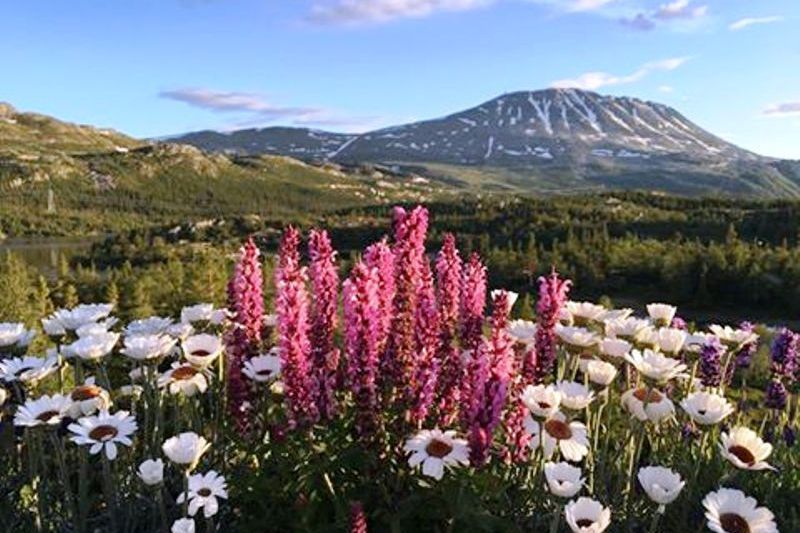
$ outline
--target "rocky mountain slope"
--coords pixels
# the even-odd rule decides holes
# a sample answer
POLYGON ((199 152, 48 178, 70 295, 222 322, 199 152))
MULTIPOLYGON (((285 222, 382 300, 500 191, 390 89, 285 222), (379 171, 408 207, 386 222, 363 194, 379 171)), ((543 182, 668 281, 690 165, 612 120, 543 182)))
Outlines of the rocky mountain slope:
POLYGON ((493 176, 506 175, 500 181, 489 179, 493 187, 560 191, 614 188, 659 190, 684 194, 726 194, 766 196, 800 196, 797 176, 778 161, 746 151, 708 132, 668 106, 626 97, 614 97, 573 89, 550 89, 541 91, 509 93, 475 107, 444 117, 353 135, 294 128, 251 129, 228 133, 198 132, 172 139, 215 151, 284 154, 308 160, 330 160, 342 162, 376 162, 427 167, 433 174, 480 183, 476 167, 493 176))

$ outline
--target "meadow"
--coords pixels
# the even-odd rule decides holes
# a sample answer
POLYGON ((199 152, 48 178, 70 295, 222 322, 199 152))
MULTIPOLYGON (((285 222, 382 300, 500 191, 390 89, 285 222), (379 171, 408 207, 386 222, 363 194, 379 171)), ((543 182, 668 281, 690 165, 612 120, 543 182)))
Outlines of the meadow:
MULTIPOLYGON (((726 275, 749 271, 753 283, 766 272, 779 271, 787 286, 795 286, 789 267, 796 250, 792 225, 772 225, 769 244, 748 238, 759 226, 752 209, 711 201, 692 211, 650 198, 648 226, 630 209, 608 210, 590 202, 562 199, 558 205, 586 226, 562 240, 556 212, 534 201, 498 204, 470 213, 468 204, 431 207, 396 207, 386 225, 384 209, 349 210, 325 215, 330 231, 268 228, 250 220, 169 234, 155 228, 119 234, 99 243, 83 263, 63 264, 54 280, 38 276, 11 255, 4 258, 0 375, 1 382, 0 528, 10 531, 128 532, 261 531, 571 531, 580 533, 701 530, 732 533, 800 530, 800 474, 796 444, 800 336, 781 325, 722 319, 688 320, 667 296, 687 297, 696 279, 640 307, 612 305, 621 271, 629 291, 672 283, 681 276, 666 270, 706 260, 706 297, 713 300, 726 275), (697 227, 691 218, 704 210, 718 221, 702 230, 720 239, 658 235, 662 227, 697 227), (644 278, 633 275, 645 248, 663 260, 644 278), (579 295, 603 293, 595 302, 579 295)), ((792 209, 773 204, 759 216, 787 219, 792 209)), ((745 285, 728 303, 760 297, 745 285)), ((621 201, 645 203, 634 195, 621 201)))

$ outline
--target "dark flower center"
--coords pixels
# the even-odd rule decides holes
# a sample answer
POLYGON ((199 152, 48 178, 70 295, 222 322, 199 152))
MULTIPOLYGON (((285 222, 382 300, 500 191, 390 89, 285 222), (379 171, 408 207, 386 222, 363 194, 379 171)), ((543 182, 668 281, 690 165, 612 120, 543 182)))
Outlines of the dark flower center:
POLYGON ((100 387, 93 385, 83 385, 75 388, 71 395, 71 399, 75 401, 83 401, 92 399, 101 395, 102 391, 100 387))
POLYGON ((209 356, 211 352, 210 352, 206 350, 199 349, 192 352, 193 357, 194 356, 201 357, 205 357, 209 356))
POLYGON ((538 404, 541 409, 548 409, 552 406, 548 403, 543 401, 538 402, 538 404))
POLYGON ((750 533, 751 530, 747 521, 739 515, 732 513, 725 513, 720 516, 720 522, 723 530, 729 533, 750 533))
POLYGON ((558 440, 566 440, 572 438, 572 430, 566 422, 555 419, 545 421, 544 426, 545 429, 549 435, 558 440))
POLYGON ((38 420, 45 423, 50 422, 54 418, 60 417, 60 412, 56 410, 50 410, 41 413, 35 418, 38 420))
POLYGON ((21 368, 17 371, 13 375, 18 378, 24 373, 34 368, 35 367, 30 366, 26 366, 21 368))
POLYGON ((663 397, 661 393, 654 389, 649 390, 649 391, 645 388, 640 388, 634 391, 633 396, 637 399, 642 402, 651 403, 657 403, 661 401, 663 397))
POLYGON ((753 465, 756 461, 755 457, 750 450, 743 446, 737 445, 729 447, 728 452, 735 456, 742 462, 749 466, 753 465))
POLYGON ((175 380, 186 380, 190 379, 196 375, 197 371, 193 368, 189 366, 183 366, 176 369, 172 372, 172 378, 175 380))
POLYGON ((593 525, 595 521, 585 518, 580 519, 576 520, 576 525, 581 528, 587 528, 593 525))
POLYGON ((205 498, 206 497, 210 496, 213 492, 208 488, 205 487, 200 489, 197 492, 198 495, 205 498))
POLYGON ((262 376, 269 376, 273 374, 273 371, 265 368, 266 369, 260 369, 255 372, 257 375, 262 376))
POLYGON ((99 441, 104 441, 109 440, 117 436, 118 432, 117 428, 113 426, 107 425, 102 425, 96 427, 89 432, 89 437, 94 440, 99 441))
POLYGON ((448 443, 444 441, 437 439, 433 439, 426 447, 426 452, 429 456, 437 458, 443 458, 449 454, 454 448, 448 443))

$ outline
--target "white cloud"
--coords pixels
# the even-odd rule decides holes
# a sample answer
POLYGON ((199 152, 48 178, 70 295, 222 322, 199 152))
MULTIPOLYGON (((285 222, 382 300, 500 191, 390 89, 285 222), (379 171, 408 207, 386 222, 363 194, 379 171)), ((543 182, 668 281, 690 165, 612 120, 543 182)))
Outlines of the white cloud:
POLYGON ((687 57, 679 57, 646 63, 631 74, 619 76, 605 72, 587 72, 575 78, 558 80, 553 82, 551 86, 555 88, 575 88, 587 90, 596 90, 602 87, 628 84, 636 82, 644 78, 651 73, 657 71, 669 71, 674 70, 690 59, 687 57))
POLYGON ((653 16, 661 20, 684 19, 694 19, 701 18, 707 14, 708 9, 707 5, 696 6, 692 4, 691 0, 675 0, 669 3, 661 5, 656 11, 653 16))
POLYGON ((666 85, 662 85, 658 87, 658 91, 664 93, 670 93, 674 92, 674 88, 672 86, 666 85))
POLYGON ((423 18, 439 12, 452 12, 472 10, 492 4, 496 0, 336 0, 336 2, 318 3, 314 5, 311 12, 307 18, 311 22, 324 25, 351 25, 383 23, 398 19, 409 18, 423 18))
POLYGON ((737 20, 729 25, 729 29, 732 31, 738 31, 754 25, 775 23, 784 20, 783 16, 766 16, 764 17, 748 17, 737 20))
POLYGON ((800 116, 800 100, 792 101, 774 104, 766 108, 762 113, 765 116, 777 117, 796 116, 800 116))
POLYGON ((617 0, 572 0, 571 2, 567 2, 568 4, 567 9, 571 11, 591 11, 596 10, 605 6, 617 0))
POLYGON ((159 97, 181 102, 194 107, 220 113, 237 114, 237 119, 225 129, 259 126, 276 122, 290 123, 303 126, 338 127, 351 130, 380 121, 377 117, 349 117, 324 108, 279 106, 269 103, 261 94, 231 91, 219 91, 203 88, 181 88, 159 92, 159 97))

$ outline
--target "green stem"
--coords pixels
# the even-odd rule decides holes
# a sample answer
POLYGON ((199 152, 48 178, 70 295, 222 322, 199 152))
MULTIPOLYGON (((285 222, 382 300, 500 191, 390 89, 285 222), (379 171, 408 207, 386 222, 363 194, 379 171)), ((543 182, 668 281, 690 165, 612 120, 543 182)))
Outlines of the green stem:
POLYGON ((109 509, 110 519, 112 532, 117 533, 120 531, 118 527, 117 519, 118 515, 118 506, 117 497, 114 484, 111 464, 106 455, 104 450, 101 450, 104 484, 105 495, 109 509))

